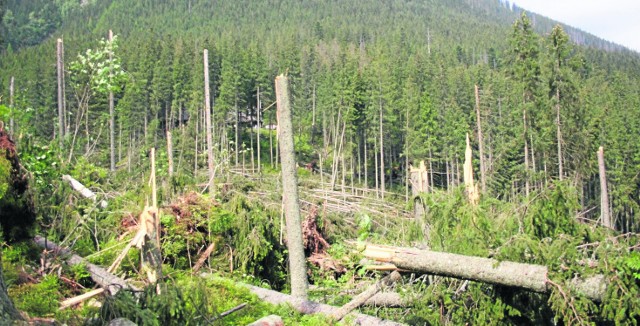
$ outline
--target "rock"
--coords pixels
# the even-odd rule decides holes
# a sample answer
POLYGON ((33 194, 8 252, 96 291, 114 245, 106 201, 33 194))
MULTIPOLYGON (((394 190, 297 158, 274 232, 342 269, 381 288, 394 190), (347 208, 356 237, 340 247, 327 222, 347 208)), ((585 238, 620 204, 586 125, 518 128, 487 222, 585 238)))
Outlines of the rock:
POLYGON ((111 322, 107 325, 110 326, 137 326, 137 324, 127 319, 123 318, 116 318, 118 319, 111 320, 111 322))

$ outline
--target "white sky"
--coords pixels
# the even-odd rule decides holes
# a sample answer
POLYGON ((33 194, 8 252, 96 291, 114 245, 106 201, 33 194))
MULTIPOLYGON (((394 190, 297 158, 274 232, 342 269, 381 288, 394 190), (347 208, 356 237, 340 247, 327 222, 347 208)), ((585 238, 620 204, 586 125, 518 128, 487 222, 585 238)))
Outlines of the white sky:
POLYGON ((625 46, 634 50, 640 52, 640 0, 512 0, 518 7, 550 18, 580 29, 605 39, 625 46))

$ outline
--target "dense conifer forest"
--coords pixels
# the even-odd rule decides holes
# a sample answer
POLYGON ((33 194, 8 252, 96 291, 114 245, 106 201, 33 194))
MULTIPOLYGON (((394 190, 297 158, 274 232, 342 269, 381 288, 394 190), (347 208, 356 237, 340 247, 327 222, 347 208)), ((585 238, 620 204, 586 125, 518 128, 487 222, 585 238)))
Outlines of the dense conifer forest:
MULTIPOLYGON (((289 160, 280 155, 282 87, 275 89, 275 76, 286 75, 290 104, 303 240, 310 300, 341 307, 390 269, 379 264, 362 249, 372 244, 424 250, 484 258, 545 267, 543 287, 537 289, 405 266, 399 257, 386 259, 403 272, 392 290, 395 305, 363 305, 360 312, 386 320, 415 325, 503 324, 508 325, 637 324, 640 319, 640 258, 637 233, 640 229, 640 54, 501 0, 224 1, 179 0, 0 0, 0 145, 8 154, 0 163, 0 214, 4 239, 2 269, 11 305, 0 292, 0 302, 23 312, 2 308, 0 314, 14 319, 41 318, 41 322, 100 325, 122 316, 140 325, 245 324, 275 313, 288 324, 328 325, 341 318, 327 314, 305 315, 290 306, 273 306, 238 283, 259 285, 295 295, 289 215, 282 217, 289 188, 280 176, 289 160), (61 302, 96 287, 90 266, 101 266, 133 284, 58 311, 61 302), (80 255, 86 262, 74 265, 29 241, 36 233, 80 255), (147 215, 156 218, 156 227, 145 227, 147 241, 135 242, 147 215), (86 197, 71 187, 72 179, 96 194, 86 197), (244 303, 248 306, 224 316, 225 311, 244 303), (580 290, 587 287, 603 289, 596 295, 580 290), (15 228, 14 217, 24 215, 26 221, 15 228)), ((349 316, 341 321, 346 325, 359 317, 349 316)))

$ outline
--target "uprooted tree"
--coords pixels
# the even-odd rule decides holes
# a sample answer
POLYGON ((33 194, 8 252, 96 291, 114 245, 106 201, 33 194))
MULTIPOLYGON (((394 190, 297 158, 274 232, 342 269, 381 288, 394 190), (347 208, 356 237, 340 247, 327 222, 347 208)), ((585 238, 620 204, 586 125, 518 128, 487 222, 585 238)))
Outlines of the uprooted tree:
MULTIPOLYGON (((0 220, 4 241, 13 242, 28 238, 30 237, 31 227, 35 221, 35 215, 32 202, 29 195, 28 188, 28 175, 21 166, 19 162, 15 144, 4 128, 4 124, 0 122, 0 220)), ((0 323, 3 324, 13 321, 23 319, 8 296, 7 291, 7 287, 4 281, 2 266, 0 262, 0 323)))

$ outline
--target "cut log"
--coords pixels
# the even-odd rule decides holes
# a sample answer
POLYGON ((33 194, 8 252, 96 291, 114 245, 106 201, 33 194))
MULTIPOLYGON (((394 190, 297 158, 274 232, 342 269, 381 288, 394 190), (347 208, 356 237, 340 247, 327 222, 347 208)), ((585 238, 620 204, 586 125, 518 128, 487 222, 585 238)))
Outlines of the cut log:
POLYGON ((102 267, 89 263, 83 258, 75 254, 70 249, 63 248, 41 236, 36 236, 33 241, 41 247, 68 257, 65 258, 68 264, 73 265, 85 265, 93 281, 101 287, 108 291, 111 295, 115 295, 120 289, 130 289, 138 292, 138 289, 130 285, 122 279, 108 272, 102 267))
MULTIPOLYGON (((493 259, 409 248, 371 245, 366 245, 362 254, 367 258, 382 262, 393 264, 400 269, 488 283, 520 288, 541 293, 549 292, 551 288, 548 283, 548 270, 546 266, 503 261, 493 259)), ((603 275, 599 275, 583 280, 574 280, 570 286, 577 292, 594 301, 601 301, 606 293, 607 283, 603 275)))
POLYGON ((340 308, 336 310, 331 314, 331 318, 338 321, 343 319, 350 312, 363 304, 369 299, 371 298, 382 289, 392 285, 396 282, 401 279, 400 275, 396 270, 390 274, 374 284, 358 295, 356 296, 349 302, 340 308))
POLYGON ((395 292, 381 292, 376 294, 362 304, 367 306, 382 307, 393 308, 402 307, 406 307, 410 305, 410 301, 404 298, 399 294, 395 292))
MULTIPOLYGON (((78 192, 84 197, 93 200, 95 203, 97 200, 97 195, 77 180, 69 175, 63 175, 62 178, 63 180, 68 182, 74 190, 78 192)), ((107 208, 107 201, 103 200, 99 202, 101 208, 107 208)))

